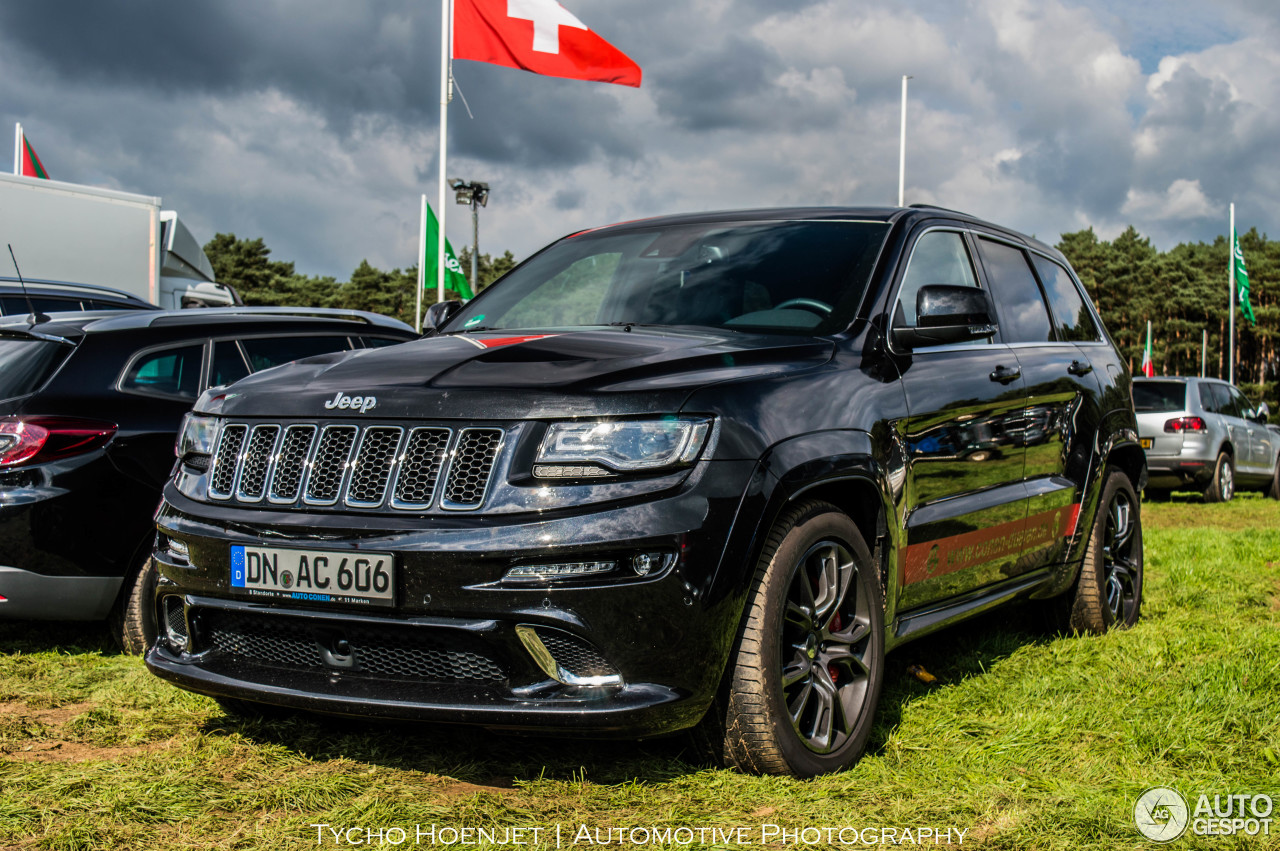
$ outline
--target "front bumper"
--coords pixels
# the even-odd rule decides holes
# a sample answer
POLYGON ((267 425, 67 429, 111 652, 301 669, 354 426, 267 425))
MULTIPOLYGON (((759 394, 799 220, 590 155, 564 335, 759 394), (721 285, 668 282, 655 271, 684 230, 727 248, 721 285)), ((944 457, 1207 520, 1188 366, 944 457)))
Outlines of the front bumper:
POLYGON ((162 548, 156 553, 158 617, 168 627, 146 658, 155 674, 191 691, 335 714, 481 725, 496 728, 628 736, 660 735, 691 726, 702 717, 714 694, 741 614, 740 567, 719 564, 753 466, 750 462, 704 462, 683 486, 649 501, 543 516, 424 519, 420 528, 377 529, 377 518, 330 515, 272 523, 282 512, 253 511, 193 502, 171 488, 157 518, 162 542, 172 539, 187 545, 187 564, 162 548), (256 601, 229 588, 229 549, 234 544, 393 553, 396 561, 396 606, 384 609, 317 605, 290 600, 256 601), (620 566, 608 575, 529 583, 503 579, 515 564, 579 561, 614 559, 620 566), (661 568, 641 577, 627 566, 635 553, 668 553, 661 568), (550 666, 529 642, 532 633, 555 660, 550 666))

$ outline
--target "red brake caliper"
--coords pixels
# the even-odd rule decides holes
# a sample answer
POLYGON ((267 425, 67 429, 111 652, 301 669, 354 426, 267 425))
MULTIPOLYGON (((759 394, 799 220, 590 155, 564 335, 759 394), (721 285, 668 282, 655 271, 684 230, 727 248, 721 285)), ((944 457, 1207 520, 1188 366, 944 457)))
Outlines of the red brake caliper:
MULTIPOLYGON (((829 630, 834 633, 840 631, 842 627, 841 613, 837 610, 834 614, 829 625, 829 630)), ((828 673, 833 683, 838 683, 838 669, 834 663, 828 663, 828 673)))

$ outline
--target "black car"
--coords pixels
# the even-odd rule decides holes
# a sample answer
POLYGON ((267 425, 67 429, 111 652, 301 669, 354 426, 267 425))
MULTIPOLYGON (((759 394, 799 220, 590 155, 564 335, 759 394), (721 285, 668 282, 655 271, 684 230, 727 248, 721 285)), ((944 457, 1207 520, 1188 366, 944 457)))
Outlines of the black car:
POLYGON ((155 542, 153 517, 162 487, 174 467, 174 444, 183 418, 201 392, 287 361, 322 353, 399 343, 417 337, 406 324, 372 314, 337 311, 293 311, 265 308, 55 313, 34 325, 25 316, 0 319, 0 618, 82 620, 112 617, 113 631, 126 649, 140 653, 155 631, 149 585, 137 581, 155 542))
POLYGON ((15 277, 0 277, 0 317, 14 316, 23 317, 33 314, 76 311, 161 309, 129 293, 101 286, 36 279, 23 280, 15 277))
POLYGON ((376 352, 330 355, 203 394, 181 440, 180 461, 158 514, 156 609, 165 627, 146 660, 155 674, 245 713, 260 703, 353 716, 474 724, 496 729, 637 737, 690 729, 744 771, 811 775, 848 766, 865 748, 888 649, 1016 598, 1055 598, 1074 629, 1093 632, 1135 623, 1141 603, 1142 541, 1137 494, 1145 475, 1125 367, 1062 254, 1035 240, 950 210, 920 209, 785 209, 658 218, 574 234, 541 251, 469 303, 433 306, 434 337, 376 352))

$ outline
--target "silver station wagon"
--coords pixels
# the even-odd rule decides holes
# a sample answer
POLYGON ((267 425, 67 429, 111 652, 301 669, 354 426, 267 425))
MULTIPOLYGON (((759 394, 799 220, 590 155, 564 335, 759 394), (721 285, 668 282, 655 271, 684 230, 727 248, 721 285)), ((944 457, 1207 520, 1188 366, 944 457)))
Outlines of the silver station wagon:
POLYGON ((1208 502, 1228 502, 1238 490, 1261 490, 1272 498, 1280 499, 1280 472, 1277 468, 1280 445, 1277 433, 1266 426, 1269 412, 1265 403, 1253 406, 1237 387, 1218 379, 1183 377, 1134 378, 1133 395, 1141 443, 1146 452, 1149 472, 1148 496, 1162 496, 1173 490, 1200 490, 1208 502))

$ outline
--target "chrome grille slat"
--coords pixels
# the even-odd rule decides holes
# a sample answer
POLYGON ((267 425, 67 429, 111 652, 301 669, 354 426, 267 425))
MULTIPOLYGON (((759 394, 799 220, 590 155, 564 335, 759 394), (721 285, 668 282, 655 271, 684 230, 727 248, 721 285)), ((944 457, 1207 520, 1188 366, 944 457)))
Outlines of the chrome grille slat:
POLYGON ((483 503, 491 477, 493 467, 502 443, 504 431, 494 428, 468 428, 461 431, 451 459, 447 479, 440 507, 450 510, 475 510, 483 503))
POLYGON ((309 466, 303 491, 303 502, 309 505, 332 505, 337 502, 348 473, 352 452, 356 444, 359 428, 353 425, 328 425, 323 430, 309 466))
POLYGON ((424 510, 432 504, 439 479, 446 460, 452 429, 420 427, 412 429, 405 444, 392 495, 391 506, 396 509, 415 510, 424 510))
POLYGON ((364 429, 353 463, 350 482, 346 491, 345 504, 354 507, 379 507, 385 499, 403 433, 403 428, 391 426, 372 426, 364 429))
POLYGON ((208 472, 208 498, 250 505, 269 503, 276 508, 404 511, 475 511, 483 506, 507 434, 503 428, 472 426, 458 430, 442 425, 403 426, 391 423, 230 422, 223 425, 208 472))
POLYGON ((222 500, 231 499, 232 490, 238 470, 241 450, 248 430, 246 425, 227 425, 222 431, 212 471, 210 475, 208 493, 211 498, 222 500))
POLYGON ((255 425, 250 432, 236 484, 235 496, 239 502, 260 502, 265 492, 269 470, 281 429, 277 424, 255 425))
POLYGON ((274 504, 286 504, 296 502, 300 493, 302 480, 306 465, 317 431, 316 425, 294 425, 286 427, 281 443, 268 492, 268 501, 274 504))

